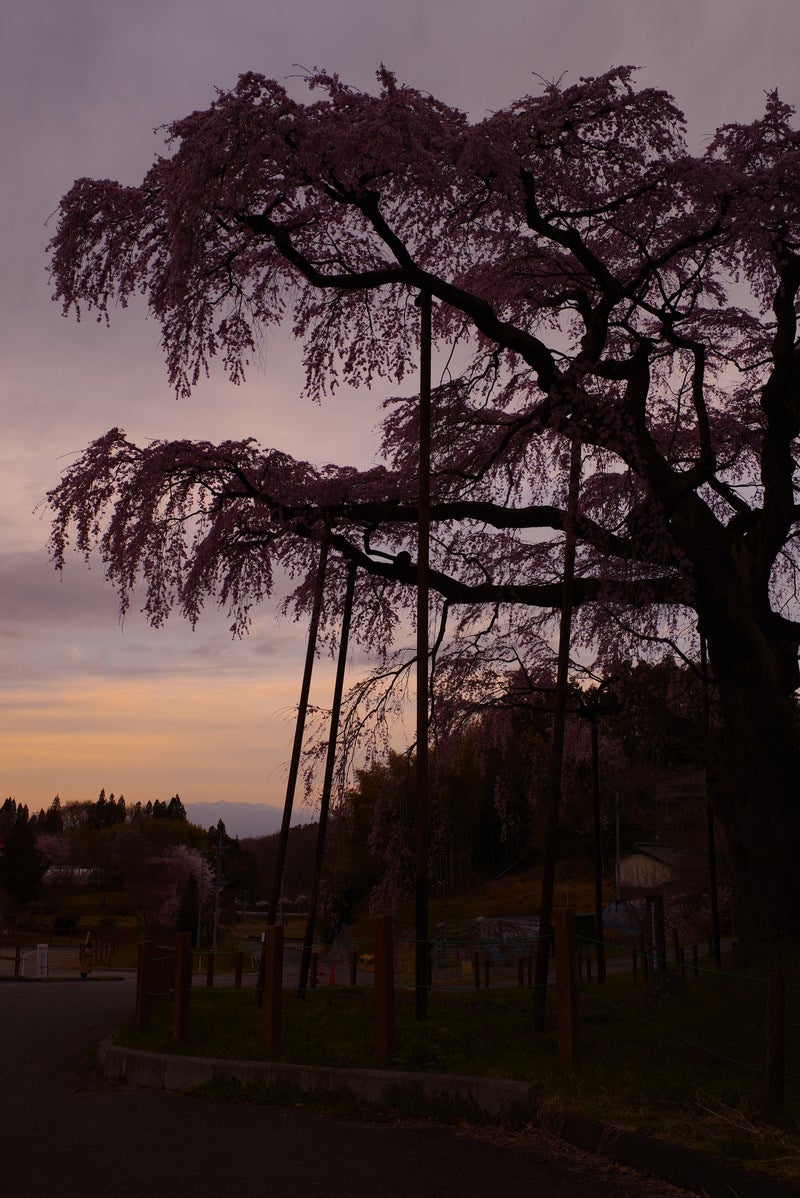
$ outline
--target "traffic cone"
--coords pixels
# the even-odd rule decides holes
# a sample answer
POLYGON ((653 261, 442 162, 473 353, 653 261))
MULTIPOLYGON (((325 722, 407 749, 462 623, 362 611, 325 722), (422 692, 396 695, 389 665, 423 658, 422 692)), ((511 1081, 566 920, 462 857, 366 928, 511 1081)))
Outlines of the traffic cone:
POLYGON ((332 986, 336 985, 335 972, 335 967, 333 964, 330 971, 329 982, 328 984, 332 986))

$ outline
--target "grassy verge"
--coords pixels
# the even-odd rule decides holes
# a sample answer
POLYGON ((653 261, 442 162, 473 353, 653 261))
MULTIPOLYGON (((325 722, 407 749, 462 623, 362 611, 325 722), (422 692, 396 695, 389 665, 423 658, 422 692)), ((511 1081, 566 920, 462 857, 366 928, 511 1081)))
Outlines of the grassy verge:
MULTIPOLYGON (((749 1163, 800 1180, 800 972, 788 976, 787 1003, 786 1104, 783 1116, 768 1122, 764 1116, 766 986, 763 978, 705 971, 674 996, 648 1006, 643 981, 612 974, 604 986, 583 987, 579 1008, 581 1052, 571 1072, 557 1069, 554 1014, 551 1008, 546 1034, 537 1037, 532 1028, 532 992, 527 989, 432 991, 426 1024, 414 1019, 413 995, 398 991, 395 1069, 503 1077, 530 1083, 533 1106, 542 1118, 570 1110, 705 1149, 722 1158, 749 1163)), ((270 1059, 343 1067, 374 1068, 372 990, 321 986, 301 1001, 293 991, 285 994, 282 1043, 270 1059)), ((190 1041, 182 1050, 192 1055, 261 1060, 261 1017, 250 991, 199 989, 193 992, 190 1041)), ((143 1034, 128 1025, 117 1040, 131 1047, 170 1052, 170 1009, 156 1010, 150 1030, 143 1034)), ((238 1095, 246 1100, 282 1101, 281 1097, 252 1087, 238 1095)), ((233 1098, 235 1086, 219 1096, 212 1086, 213 1096, 233 1098)))

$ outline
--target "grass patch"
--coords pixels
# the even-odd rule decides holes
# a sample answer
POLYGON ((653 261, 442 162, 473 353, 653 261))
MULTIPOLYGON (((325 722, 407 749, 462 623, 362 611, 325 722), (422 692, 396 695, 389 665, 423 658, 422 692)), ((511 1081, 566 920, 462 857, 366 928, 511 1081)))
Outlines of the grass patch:
MULTIPOLYGON (((612 973, 604 986, 584 986, 579 999, 580 1056, 572 1071, 560 1071, 557 1066, 554 1003, 550 998, 546 1034, 537 1037, 532 1027, 532 993, 528 988, 432 990, 427 1023, 416 1022, 412 992, 396 992, 396 1049, 391 1068, 410 1071, 465 1074, 513 1079, 529 1083, 535 1108, 544 1119, 572 1111, 702 1148, 717 1156, 800 1179, 800 972, 787 975, 786 1108, 781 1121, 766 1121, 764 1113, 765 978, 707 970, 695 981, 689 975, 684 991, 651 1006, 646 1003, 644 981, 612 973)), ((283 1040, 270 1059, 295 1063, 375 1069, 372 988, 322 987, 308 991, 305 1000, 288 990, 283 1000, 283 1040)), ((191 1055, 262 1060, 261 1018, 251 990, 196 989, 192 994, 190 1041, 181 1051, 191 1055)), ((351 1096, 292 1094, 285 1087, 233 1086, 229 1082, 202 1088, 202 1097, 286 1103, 375 1118, 376 1109, 351 1096)), ((144 1034, 127 1025, 116 1040, 130 1047, 171 1052, 171 1010, 166 1003, 154 1012, 151 1028, 144 1034)), ((398 1088, 380 1108, 389 1117, 420 1117, 419 1097, 398 1088)), ((437 1102, 429 1116, 441 1120, 467 1118, 465 1110, 447 1111, 437 1102)))

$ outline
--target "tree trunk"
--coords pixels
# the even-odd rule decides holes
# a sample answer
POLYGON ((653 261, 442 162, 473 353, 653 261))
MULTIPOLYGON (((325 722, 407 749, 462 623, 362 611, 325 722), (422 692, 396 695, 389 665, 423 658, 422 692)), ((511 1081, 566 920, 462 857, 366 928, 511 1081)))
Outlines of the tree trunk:
POLYGON ((753 622, 746 636, 739 625, 736 636, 707 624, 708 647, 722 710, 721 726, 711 753, 709 777, 713 807, 728 840, 731 858, 738 956, 747 961, 765 957, 800 939, 800 759, 794 698, 787 686, 779 654, 753 622))

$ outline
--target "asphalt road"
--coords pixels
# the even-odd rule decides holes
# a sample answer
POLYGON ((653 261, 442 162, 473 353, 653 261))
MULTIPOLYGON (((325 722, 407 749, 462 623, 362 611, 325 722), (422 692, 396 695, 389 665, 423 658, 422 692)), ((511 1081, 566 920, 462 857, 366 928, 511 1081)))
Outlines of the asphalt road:
POLYGON ((388 1123, 361 1123, 323 1118, 307 1110, 209 1103, 180 1095, 113 1086, 80 1068, 99 1043, 132 1009, 134 982, 92 980, 82 982, 0 983, 0 1191, 25 1198, 40 1196, 135 1195, 139 1198, 217 1198, 370 1196, 384 1198, 485 1198, 494 1194, 517 1198, 666 1198, 680 1191, 584 1156, 540 1134, 462 1133, 445 1128, 388 1123))

